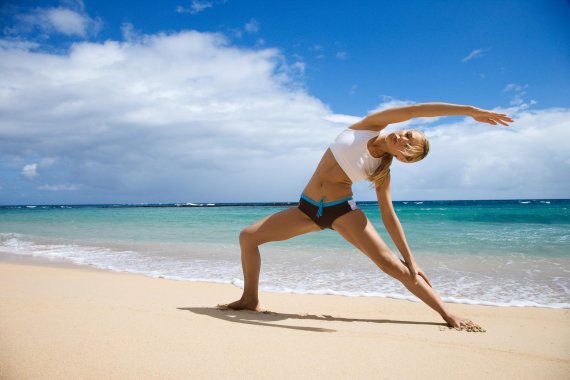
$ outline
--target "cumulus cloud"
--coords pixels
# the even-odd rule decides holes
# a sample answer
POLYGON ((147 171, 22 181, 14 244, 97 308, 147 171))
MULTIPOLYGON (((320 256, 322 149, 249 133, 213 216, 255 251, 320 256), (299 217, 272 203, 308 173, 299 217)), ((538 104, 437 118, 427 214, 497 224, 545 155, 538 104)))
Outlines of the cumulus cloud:
POLYGON ((128 22, 124 22, 121 26, 121 30, 123 38, 126 41, 133 41, 143 35, 140 31, 136 30, 133 24, 128 22))
MULTIPOLYGON (((294 62, 289 64, 277 48, 243 49, 235 46, 222 34, 185 31, 179 33, 148 35, 134 33, 123 41, 85 42, 75 43, 67 53, 51 53, 36 49, 37 43, 0 40, 0 115, 0 166, 4 203, 33 202, 36 195, 44 202, 92 203, 98 202, 271 201, 295 200, 330 142, 343 128, 359 120, 360 116, 336 115, 318 99, 308 94, 300 76, 301 67, 294 62)), ((570 109, 532 109, 531 102, 518 102, 504 111, 516 118, 513 127, 501 128, 478 124, 470 119, 461 120, 429 118, 395 125, 391 129, 413 126, 424 130, 430 138, 432 149, 427 159, 417 164, 408 165, 395 162, 392 170, 394 199, 423 199, 568 197, 570 165, 570 109)), ((386 96, 371 112, 416 103, 386 96)), ((355 196, 361 200, 373 199, 374 194, 363 184, 356 187, 355 196)), ((505 88, 506 95, 526 92, 525 86, 513 84, 505 88)))
POLYGON ((570 110, 557 108, 537 110, 514 107, 496 110, 513 116, 515 121, 510 127, 500 127, 477 123, 470 118, 449 124, 431 126, 424 129, 430 140, 431 149, 428 157, 422 162, 415 164, 396 163, 392 174, 395 197, 402 199, 501 199, 524 198, 568 198, 570 171, 570 110))
POLYGON ((361 117, 354 116, 341 114, 330 114, 332 115, 327 115, 323 117, 323 119, 331 122, 344 125, 349 126, 361 120, 361 117))
POLYGON ((66 54, 52 54, 29 49, 26 45, 0 44, 0 74, 7 80, 0 90, 0 113, 0 169, 7 173, 23 161, 40 163, 48 157, 53 161, 49 171, 41 172, 44 182, 82 185, 76 194, 100 201, 182 201, 186 200, 241 201, 294 199, 312 172, 306 162, 317 164, 324 146, 344 127, 322 118, 332 112, 319 100, 307 94, 302 83, 296 79, 300 68, 295 63, 289 65, 278 50, 269 48, 260 50, 242 49, 233 46, 223 35, 186 31, 181 33, 140 36, 128 42, 75 43, 66 54))
POLYGON ((510 104, 519 108, 520 109, 526 109, 533 105, 537 104, 537 101, 531 100, 527 102, 525 99, 525 95, 527 95, 527 91, 528 85, 522 85, 511 83, 504 88, 503 92, 510 94, 510 104))
POLYGON ((16 27, 12 29, 12 33, 26 32, 30 32, 37 29, 46 34, 59 33, 67 36, 84 37, 97 34, 102 24, 101 19, 94 19, 84 12, 83 2, 71 2, 69 7, 57 7, 37 8, 28 13, 16 16, 17 23, 16 27))
POLYGON ((461 60, 463 62, 467 62, 476 58, 479 58, 484 56, 486 52, 486 49, 476 49, 471 52, 465 57, 461 60))
MULTIPOLYGON (((394 199, 420 200, 439 199, 500 199, 533 198, 568 198, 570 185, 570 109, 556 108, 537 110, 530 108, 531 103, 520 103, 508 108, 496 108, 497 112, 508 114, 514 118, 514 123, 508 127, 493 126, 476 122, 471 118, 421 118, 388 126, 386 134, 398 129, 413 128, 423 130, 430 140, 430 153, 426 159, 416 164, 406 164, 394 161, 392 169, 392 190, 394 199)), ((412 104, 411 100, 401 100, 385 96, 383 102, 371 112, 412 104)), ((372 199, 367 183, 355 186, 356 199, 372 199)), ((509 91, 523 91, 525 86, 513 85, 508 87, 509 91)))
POLYGON ((416 102, 411 100, 407 100, 397 99, 393 97, 387 95, 383 95, 381 96, 382 100, 380 104, 379 102, 379 105, 373 109, 368 112, 370 113, 377 112, 392 108, 405 106, 415 104, 416 102))
POLYGON ((38 168, 47 168, 53 165, 56 161, 56 159, 52 157, 45 157, 40 160, 39 163, 33 163, 24 165, 20 173, 24 177, 28 179, 32 179, 39 175, 38 168))
POLYGON ((26 178, 31 179, 37 176, 38 175, 37 168, 37 163, 31 163, 33 164, 28 164, 23 167, 21 171, 21 175, 26 178))
POLYGON ((192 0, 189 8, 180 5, 176 7, 176 11, 179 13, 185 13, 196 14, 201 12, 214 6, 214 1, 198 0, 192 0))

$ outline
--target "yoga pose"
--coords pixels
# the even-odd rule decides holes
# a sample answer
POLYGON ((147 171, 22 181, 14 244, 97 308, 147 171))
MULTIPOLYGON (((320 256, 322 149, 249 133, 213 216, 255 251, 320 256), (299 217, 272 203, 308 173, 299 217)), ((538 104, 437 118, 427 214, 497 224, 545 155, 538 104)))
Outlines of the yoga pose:
POLYGON ((422 132, 415 130, 402 130, 387 134, 381 133, 388 125, 406 121, 414 118, 459 115, 470 116, 477 121, 495 125, 499 123, 505 126, 513 120, 508 116, 470 106, 441 103, 426 103, 389 109, 369 115, 342 132, 326 151, 301 196, 299 205, 269 216, 242 230, 240 234, 241 259, 244 276, 244 290, 241 299, 224 306, 236 310, 246 309, 259 311, 258 287, 261 261, 259 246, 267 242, 284 240, 303 234, 328 228, 336 231, 349 242, 366 255, 383 271, 401 282, 406 288, 438 313, 451 327, 481 330, 480 326, 451 312, 433 288, 425 273, 415 261, 405 237, 404 232, 393 207, 390 192, 390 166, 394 157, 401 162, 412 163, 423 159, 429 153, 429 142, 422 132), (370 180, 374 185, 384 226, 404 259, 399 259, 388 247, 366 216, 357 206, 352 197, 352 184, 360 180, 370 180))

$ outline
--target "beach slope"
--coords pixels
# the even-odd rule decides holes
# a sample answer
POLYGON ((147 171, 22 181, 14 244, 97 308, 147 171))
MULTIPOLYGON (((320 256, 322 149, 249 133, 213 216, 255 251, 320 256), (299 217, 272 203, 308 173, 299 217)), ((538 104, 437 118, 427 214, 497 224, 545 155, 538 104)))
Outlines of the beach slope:
POLYGON ((0 379, 218 379, 222 378, 253 379, 355 379, 562 379, 570 377, 570 309, 506 308, 451 304, 452 309, 482 324, 487 333, 473 333, 445 328, 437 314, 423 304, 391 299, 261 293, 261 300, 270 313, 239 312, 216 310, 216 304, 236 300, 242 291, 232 285, 151 279, 140 275, 106 272, 97 270, 0 262, 0 379))

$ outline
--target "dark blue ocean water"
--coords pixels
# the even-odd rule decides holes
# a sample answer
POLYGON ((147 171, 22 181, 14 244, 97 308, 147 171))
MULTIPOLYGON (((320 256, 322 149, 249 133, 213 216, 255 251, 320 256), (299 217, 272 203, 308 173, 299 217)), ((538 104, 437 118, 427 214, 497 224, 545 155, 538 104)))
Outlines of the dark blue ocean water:
MULTIPOLYGON (((146 205, 0 206, 0 257, 41 258, 109 269, 184 280, 200 280, 241 284, 241 271, 237 238, 241 229, 265 216, 291 206, 287 204, 146 205)), ((414 201, 394 203, 413 253, 444 299, 454 302, 522 306, 570 307, 570 200, 511 200, 507 201, 414 201)), ((367 258, 352 247, 333 231, 323 231, 263 246, 262 290, 412 298, 403 287, 379 271, 367 258)), ((393 246, 381 223, 376 202, 357 203, 367 215, 385 240, 393 246)))

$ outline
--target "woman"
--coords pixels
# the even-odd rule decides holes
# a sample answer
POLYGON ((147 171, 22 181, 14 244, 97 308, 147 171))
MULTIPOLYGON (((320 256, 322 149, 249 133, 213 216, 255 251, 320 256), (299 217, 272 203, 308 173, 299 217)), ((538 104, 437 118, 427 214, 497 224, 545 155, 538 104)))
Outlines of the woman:
POLYGON ((429 152, 429 143, 424 134, 415 130, 404 130, 386 134, 380 133, 387 125, 406 121, 414 118, 458 115, 471 116, 477 121, 495 125, 499 123, 505 126, 513 120, 505 115, 468 106, 440 103, 427 103, 389 109, 369 115, 340 134, 327 150, 302 194, 298 207, 290 208, 269 216, 246 228, 240 234, 241 257, 245 283, 242 298, 224 307, 237 310, 246 309, 259 311, 258 288, 260 268, 260 257, 259 246, 267 242, 284 240, 303 234, 328 228, 333 229, 366 255, 383 271, 401 282, 405 287, 439 314, 452 327, 481 331, 480 326, 451 312, 436 293, 426 275, 414 260, 400 223, 393 208, 390 192, 390 165, 394 157, 400 161, 410 163, 422 160, 429 152), (383 224, 405 260, 399 260, 382 239, 366 216, 356 205, 352 198, 352 183, 366 179, 374 183, 383 224))

